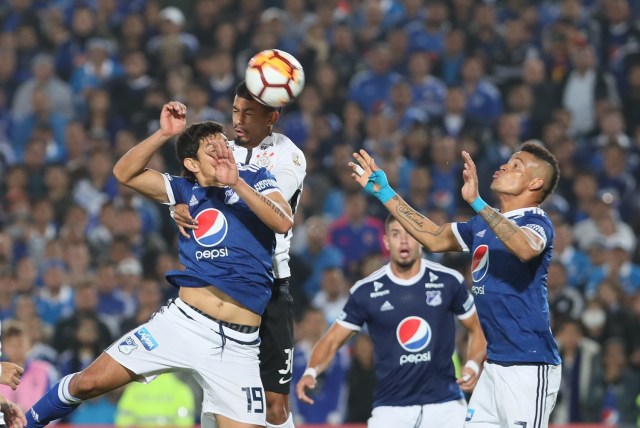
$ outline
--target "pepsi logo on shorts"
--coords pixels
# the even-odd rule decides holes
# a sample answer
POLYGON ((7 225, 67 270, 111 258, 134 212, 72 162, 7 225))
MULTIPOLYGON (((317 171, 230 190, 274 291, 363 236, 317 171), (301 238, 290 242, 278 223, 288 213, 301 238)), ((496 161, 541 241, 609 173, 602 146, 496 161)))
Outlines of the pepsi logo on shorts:
POLYGON ((226 218, 222 212, 214 208, 209 208, 198 213, 195 218, 198 223, 198 229, 193 230, 194 237, 198 244, 205 247, 213 247, 221 243, 225 238, 228 231, 228 223, 226 218))

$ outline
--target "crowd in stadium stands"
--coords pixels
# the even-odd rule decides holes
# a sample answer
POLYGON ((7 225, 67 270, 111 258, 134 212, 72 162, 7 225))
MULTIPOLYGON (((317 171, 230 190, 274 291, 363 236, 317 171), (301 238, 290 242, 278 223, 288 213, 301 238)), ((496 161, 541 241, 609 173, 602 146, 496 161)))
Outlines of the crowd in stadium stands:
MULTIPOLYGON (((179 265, 175 255, 177 228, 165 209, 118 185, 111 172, 115 160, 156 128, 162 104, 175 99, 189 106, 188 121, 217 120, 229 126, 235 85, 242 79, 248 59, 263 48, 280 48, 296 56, 304 66, 307 86, 295 104, 286 107, 276 127, 304 150, 309 168, 294 231, 292 262, 297 315, 295 367, 301 373, 311 346, 338 315, 353 282, 381 266, 386 255, 382 242, 384 209, 362 193, 346 165, 355 149, 366 148, 384 168, 392 186, 412 205, 440 223, 474 215, 461 198, 461 149, 469 152, 478 165, 482 197, 489 202, 489 177, 526 139, 539 139, 558 157, 562 174, 557 192, 543 207, 556 224, 554 260, 547 279, 553 330, 563 356, 563 380, 552 422, 595 422, 640 425, 640 178, 640 2, 629 0, 8 0, 0 2, 0 313, 4 357, 27 367, 19 390, 0 392, 27 409, 59 376, 80 370, 123 332, 149 318, 174 293, 162 273, 179 265)), ((318 384, 316 408, 293 402, 296 418, 307 423, 365 421, 369 413, 372 376, 371 345, 360 335, 318 384)), ((146 406, 146 415, 133 415, 131 399, 152 402, 166 390, 180 391, 182 404, 166 401, 177 409, 172 424, 189 424, 199 419, 200 392, 189 377, 182 376, 95 400, 69 420, 130 424, 166 420, 162 406, 146 406)), ((180 173, 169 144, 153 161, 154 169, 180 173)), ((470 259, 446 254, 427 256, 469 275, 470 259)))

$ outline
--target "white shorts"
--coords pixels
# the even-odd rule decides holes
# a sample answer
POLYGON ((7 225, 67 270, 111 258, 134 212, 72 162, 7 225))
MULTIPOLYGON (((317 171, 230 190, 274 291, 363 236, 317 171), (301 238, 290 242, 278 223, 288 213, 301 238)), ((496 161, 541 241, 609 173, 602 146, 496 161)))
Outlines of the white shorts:
POLYGON ((408 406, 379 406, 374 408, 367 424, 367 428, 461 428, 464 423, 467 406, 465 400, 461 399, 442 403, 408 406))
POLYGON ((243 333, 225 327, 195 311, 178 298, 153 316, 151 320, 126 334, 105 351, 120 364, 143 378, 143 382, 148 383, 161 373, 180 371, 190 371, 203 389, 204 393, 203 411, 219 414, 242 423, 264 425, 266 408, 263 389, 259 373, 259 332, 243 333))
POLYGON ((544 428, 548 426, 549 416, 555 404, 561 380, 561 365, 525 365, 503 366, 486 362, 469 403, 465 427, 476 428, 494 427, 509 428, 544 428))

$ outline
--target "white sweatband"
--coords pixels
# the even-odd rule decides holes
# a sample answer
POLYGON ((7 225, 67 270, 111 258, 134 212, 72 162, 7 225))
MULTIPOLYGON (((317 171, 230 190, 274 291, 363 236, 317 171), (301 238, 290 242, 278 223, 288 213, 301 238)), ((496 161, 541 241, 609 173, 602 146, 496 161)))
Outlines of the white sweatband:
POLYGON ((465 364, 465 366, 463 367, 471 369, 475 374, 478 374, 480 369, 480 368, 477 363, 473 360, 468 360, 465 364))
POLYGON ((312 367, 307 367, 303 374, 303 377, 307 375, 309 375, 315 380, 317 377, 317 371, 316 369, 312 367))

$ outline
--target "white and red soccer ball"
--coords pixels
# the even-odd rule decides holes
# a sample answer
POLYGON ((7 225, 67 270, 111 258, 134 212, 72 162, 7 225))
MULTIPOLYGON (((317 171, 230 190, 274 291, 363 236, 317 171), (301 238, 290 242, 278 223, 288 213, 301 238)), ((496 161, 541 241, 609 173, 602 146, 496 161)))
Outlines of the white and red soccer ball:
POLYGON ((260 52, 252 57, 248 64, 245 76, 246 86, 253 97, 262 104, 275 108, 282 107, 293 102, 303 89, 305 81, 305 76, 303 68, 297 59, 289 53, 276 49, 269 49, 260 52))

